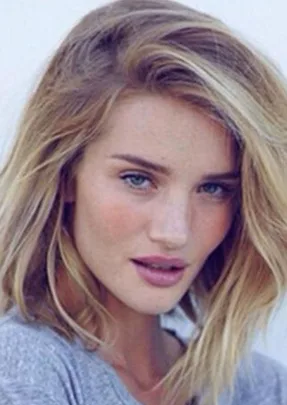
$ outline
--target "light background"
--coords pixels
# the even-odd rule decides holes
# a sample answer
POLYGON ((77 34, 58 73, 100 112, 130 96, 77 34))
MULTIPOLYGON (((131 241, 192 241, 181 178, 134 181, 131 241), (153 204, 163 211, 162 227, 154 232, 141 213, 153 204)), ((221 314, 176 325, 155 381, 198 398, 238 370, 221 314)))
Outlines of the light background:
MULTIPOLYGON (((49 57, 72 26, 82 15, 101 4, 106 2, 99 0, 1 0, 0 7, 0 133, 0 159, 2 160, 15 132, 20 113, 26 99, 40 75, 49 57)), ((212 14, 220 18, 230 25, 247 39, 269 55, 287 76, 287 27, 286 23, 287 7, 287 0, 181 0, 190 6, 212 14)), ((287 365, 287 299, 276 313, 268 329, 265 344, 262 338, 258 337, 254 344, 255 348, 273 357, 287 365)))

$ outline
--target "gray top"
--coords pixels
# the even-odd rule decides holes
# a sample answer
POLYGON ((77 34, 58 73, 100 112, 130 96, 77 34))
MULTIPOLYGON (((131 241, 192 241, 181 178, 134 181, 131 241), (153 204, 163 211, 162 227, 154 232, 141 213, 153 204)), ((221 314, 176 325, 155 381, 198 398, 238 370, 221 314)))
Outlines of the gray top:
MULTIPOLYGON (((0 405, 122 405, 140 405, 127 390, 112 367, 99 358, 96 353, 86 351, 79 342, 69 342, 49 328, 35 324, 26 324, 15 314, 7 315, 0 320, 0 405)), ((251 381, 248 377, 245 366, 241 365, 238 371, 235 384, 235 394, 231 403, 223 395, 219 405, 287 405, 287 371, 275 361, 253 352, 252 357, 253 372, 251 381)))

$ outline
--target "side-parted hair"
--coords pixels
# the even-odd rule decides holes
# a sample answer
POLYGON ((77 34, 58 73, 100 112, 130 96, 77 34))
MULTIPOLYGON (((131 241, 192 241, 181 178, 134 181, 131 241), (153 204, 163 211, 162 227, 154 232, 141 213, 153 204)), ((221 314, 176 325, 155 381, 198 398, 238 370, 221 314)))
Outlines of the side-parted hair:
POLYGON ((27 321, 46 323, 68 338, 80 337, 89 348, 102 344, 101 332, 109 323, 110 316, 101 303, 100 285, 83 263, 74 245, 70 230, 71 208, 65 198, 67 186, 72 183, 86 146, 104 134, 105 126, 114 107, 124 97, 146 93, 172 97, 198 107, 223 124, 237 145, 236 157, 240 176, 240 190, 233 224, 227 237, 208 259, 199 275, 181 301, 180 306, 196 327, 186 351, 173 367, 165 380, 170 391, 169 404, 177 397, 184 401, 198 393, 206 392, 206 402, 215 403, 222 389, 231 384, 239 360, 255 330, 266 325, 269 315, 287 286, 287 87, 275 67, 259 52, 243 42, 219 20, 172 1, 164 0, 119 0, 89 13, 75 26, 54 55, 24 112, 15 143, 0 176, 0 242, 1 308, 4 313, 16 304, 27 321), (64 272, 80 297, 80 309, 75 310, 65 305, 57 287, 64 272), (94 330, 88 330, 87 324, 94 325, 94 330))

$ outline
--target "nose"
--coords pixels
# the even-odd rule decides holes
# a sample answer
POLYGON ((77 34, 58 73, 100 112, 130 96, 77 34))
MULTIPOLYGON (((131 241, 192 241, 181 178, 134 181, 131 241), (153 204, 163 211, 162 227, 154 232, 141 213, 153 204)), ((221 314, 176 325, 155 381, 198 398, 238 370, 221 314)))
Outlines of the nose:
POLYGON ((180 198, 173 195, 173 198, 165 199, 165 201, 158 204, 152 215, 149 232, 149 236, 152 241, 162 245, 165 248, 169 250, 174 250, 179 249, 185 246, 188 240, 189 232, 189 223, 190 219, 188 213, 188 199, 180 198))

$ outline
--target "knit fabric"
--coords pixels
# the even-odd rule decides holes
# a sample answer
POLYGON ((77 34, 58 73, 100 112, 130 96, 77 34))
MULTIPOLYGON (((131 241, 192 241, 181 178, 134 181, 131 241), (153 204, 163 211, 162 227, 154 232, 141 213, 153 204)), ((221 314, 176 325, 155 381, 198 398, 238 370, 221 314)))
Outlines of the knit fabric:
MULTIPOLYGON (((102 360, 96 353, 85 350, 79 341, 70 342, 46 326, 25 323, 15 312, 3 317, 0 321, 0 405, 141 405, 129 392, 112 367, 102 360)), ((237 373, 234 386, 234 395, 231 401, 226 392, 220 399, 220 405, 287 405, 287 371, 277 362, 257 353, 252 353, 251 362, 251 373, 246 362, 242 362, 237 373)))

